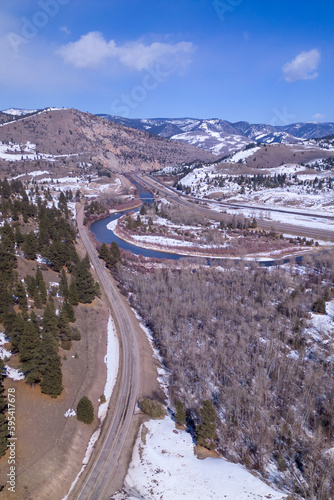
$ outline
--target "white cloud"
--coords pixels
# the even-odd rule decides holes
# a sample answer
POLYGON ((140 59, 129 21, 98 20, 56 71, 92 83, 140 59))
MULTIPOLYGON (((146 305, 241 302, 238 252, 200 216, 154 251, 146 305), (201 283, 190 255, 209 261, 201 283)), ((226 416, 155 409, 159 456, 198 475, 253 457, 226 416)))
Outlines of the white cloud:
POLYGON ((194 46, 189 42, 182 42, 175 44, 171 44, 155 42, 148 46, 138 42, 132 42, 118 48, 118 57, 122 63, 130 68, 138 70, 147 69, 154 63, 159 60, 171 57, 179 57, 192 52, 194 46))
POLYGON ((308 52, 303 52, 298 55, 290 62, 285 64, 282 69, 286 81, 290 83, 294 82, 298 80, 309 80, 314 79, 318 77, 318 73, 316 71, 320 62, 321 55, 318 49, 313 49, 308 52))
POLYGON ((320 122, 324 120, 325 119, 325 115, 321 113, 317 113, 313 115, 313 119, 320 122))
POLYGON ((106 42, 101 34, 97 32, 92 32, 83 36, 76 42, 72 42, 61 47, 57 52, 64 58, 65 62, 79 68, 95 68, 100 66, 106 59, 115 55, 115 43, 112 41, 106 42))
POLYGON ((61 28, 60 26, 60 30, 64 32, 66 35, 70 35, 71 33, 71 32, 68 28, 67 26, 62 26, 61 28))
POLYGON ((101 33, 97 32, 91 32, 86 35, 82 36, 78 41, 67 44, 60 48, 57 53, 62 56, 65 62, 79 68, 96 68, 100 66, 109 59, 116 59, 124 65, 133 70, 141 70, 149 68, 153 63, 173 60, 173 64, 183 65, 189 62, 189 56, 194 48, 192 42, 181 42, 173 44, 155 42, 147 45, 140 41, 130 42, 123 45, 117 46, 114 40, 106 41, 101 33))

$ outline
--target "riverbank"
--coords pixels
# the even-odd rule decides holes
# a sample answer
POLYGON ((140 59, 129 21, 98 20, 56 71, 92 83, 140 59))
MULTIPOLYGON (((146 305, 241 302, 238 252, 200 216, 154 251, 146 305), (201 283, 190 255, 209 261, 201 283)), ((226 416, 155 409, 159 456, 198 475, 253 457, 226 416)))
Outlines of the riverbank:
MULTIPOLYGON (((120 239, 128 244, 149 250, 187 257, 213 259, 221 259, 230 260, 243 259, 247 261, 268 262, 278 262, 276 263, 286 262, 286 260, 295 259, 304 255, 310 252, 312 248, 299 249, 295 252, 290 251, 293 249, 276 250, 266 253, 262 252, 254 254, 243 255, 232 255, 226 254, 222 255, 217 253, 219 249, 215 248, 216 253, 210 252, 201 252, 188 250, 182 247, 178 248, 165 245, 161 245, 145 242, 144 237, 140 241, 140 247, 138 244, 138 240, 132 238, 129 234, 124 232, 118 223, 119 219, 111 221, 106 227, 116 235, 120 239)), ((164 240, 168 243, 168 237, 164 240)), ((317 247, 319 250, 321 247, 317 247)))

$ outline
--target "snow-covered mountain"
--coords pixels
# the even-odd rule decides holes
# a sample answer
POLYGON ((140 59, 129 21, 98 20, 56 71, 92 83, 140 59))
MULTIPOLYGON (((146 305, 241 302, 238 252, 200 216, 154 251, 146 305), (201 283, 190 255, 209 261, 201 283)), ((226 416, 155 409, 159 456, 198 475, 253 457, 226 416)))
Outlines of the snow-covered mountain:
POLYGON ((31 110, 15 108, 8 108, 10 109, 3 110, 2 113, 3 113, 14 116, 15 117, 19 117, 24 116, 30 114, 36 113, 39 110, 31 110))
POLYGON ((243 148, 248 144, 252 142, 252 140, 243 135, 228 122, 220 119, 213 119, 207 120, 187 118, 173 119, 130 119, 108 115, 98 115, 108 120, 157 135, 190 144, 205 150, 209 151, 218 156, 225 156, 243 148))
POLYGON ((320 138, 328 136, 334 134, 334 123, 328 122, 323 123, 313 122, 303 122, 289 125, 282 127, 276 127, 296 137, 305 139, 320 138))
POLYGON ((283 126, 274 126, 267 124, 254 124, 244 121, 234 123, 219 119, 202 119, 190 118, 168 119, 163 118, 151 119, 131 119, 104 114, 99 116, 111 121, 157 135, 188 143, 209 151, 219 156, 225 156, 244 148, 248 143, 259 142, 266 144, 279 143, 287 144, 296 143, 305 140, 327 136, 334 133, 334 123, 315 123, 311 122, 299 123, 283 126))

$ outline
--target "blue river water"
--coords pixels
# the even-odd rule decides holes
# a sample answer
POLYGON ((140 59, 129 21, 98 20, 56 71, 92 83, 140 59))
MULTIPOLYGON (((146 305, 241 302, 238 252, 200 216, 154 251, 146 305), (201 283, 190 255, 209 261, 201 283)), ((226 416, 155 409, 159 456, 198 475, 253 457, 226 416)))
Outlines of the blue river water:
MULTIPOLYGON (((115 221, 123 215, 134 210, 126 210, 121 212, 115 213, 104 219, 97 221, 92 224, 90 229, 100 243, 105 243, 109 244, 112 242, 116 242, 120 248, 130 251, 136 255, 153 258, 178 260, 184 256, 145 248, 128 243, 116 236, 113 231, 107 228, 107 226, 111 221, 115 221)), ((154 203, 154 196, 141 185, 132 179, 131 181, 136 187, 140 197, 143 202, 154 203)), ((141 209, 138 208, 133 211, 137 212, 141 209)))
MULTIPOLYGON (((100 243, 107 243, 116 242, 120 248, 130 251, 136 255, 140 255, 152 258, 177 260, 187 257, 186 256, 149 249, 131 244, 117 237, 112 230, 108 229, 107 226, 110 222, 118 219, 125 214, 132 211, 139 212, 140 208, 133 210, 127 210, 115 213, 104 219, 97 221, 92 224, 90 229, 100 243)), ((154 196, 140 184, 131 178, 131 181, 136 187, 141 200, 148 203, 154 203, 154 196)), ((290 262, 290 258, 286 258, 279 261, 275 261, 271 259, 267 261, 260 261, 258 265, 266 267, 290 262)), ((292 260, 301 265, 302 257, 297 257, 292 260)), ((215 259, 202 258, 210 265, 210 260, 214 261, 215 259)), ((237 262, 239 258, 234 261, 237 262)))

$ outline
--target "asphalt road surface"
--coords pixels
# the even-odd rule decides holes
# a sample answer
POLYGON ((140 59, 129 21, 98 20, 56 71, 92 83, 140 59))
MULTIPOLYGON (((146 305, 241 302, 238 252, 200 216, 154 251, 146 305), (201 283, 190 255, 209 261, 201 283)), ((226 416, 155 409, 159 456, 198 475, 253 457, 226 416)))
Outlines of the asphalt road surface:
POLYGON ((128 314, 115 284, 109 272, 105 267, 104 262, 100 260, 83 224, 83 207, 77 217, 80 236, 98 276, 100 284, 106 295, 112 310, 120 340, 120 358, 119 370, 120 382, 117 386, 118 392, 114 411, 109 411, 103 426, 102 436, 96 446, 96 450, 74 489, 68 497, 72 500, 105 500, 113 494, 111 483, 117 467, 117 463, 130 427, 138 397, 139 383, 139 359, 138 348, 134 333, 135 329, 128 314))

